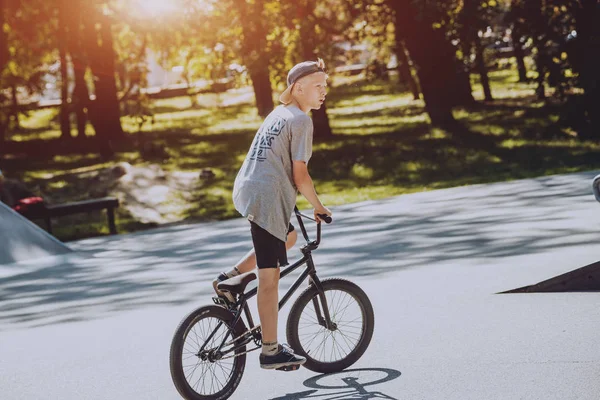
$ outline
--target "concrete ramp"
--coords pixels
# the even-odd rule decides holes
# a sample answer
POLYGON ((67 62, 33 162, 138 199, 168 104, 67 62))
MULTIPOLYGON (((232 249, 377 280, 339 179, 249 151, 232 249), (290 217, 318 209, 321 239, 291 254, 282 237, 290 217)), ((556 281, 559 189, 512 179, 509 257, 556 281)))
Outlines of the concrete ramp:
POLYGON ((42 229, 10 208, 0 201, 0 265, 6 265, 29 260, 51 256, 64 254, 72 252, 72 250, 42 229))
POLYGON ((588 265, 554 277, 535 284, 500 293, 522 293, 545 292, 568 292, 591 291, 600 291, 600 261, 588 265))

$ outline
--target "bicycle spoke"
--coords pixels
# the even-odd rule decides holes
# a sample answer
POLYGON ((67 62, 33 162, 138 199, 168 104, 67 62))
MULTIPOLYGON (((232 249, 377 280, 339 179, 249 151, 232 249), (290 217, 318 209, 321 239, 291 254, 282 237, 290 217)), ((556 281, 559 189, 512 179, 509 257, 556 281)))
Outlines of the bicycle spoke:
POLYGON ((356 322, 358 320, 360 320, 362 325, 362 315, 352 320, 348 320, 348 321, 338 319, 338 323, 342 323, 349 324, 356 322))
MULTIPOLYGON (((200 382, 200 381, 203 377, 205 372, 205 368, 206 366, 203 362, 201 363, 200 363, 202 371, 202 372, 198 378, 195 385, 192 385, 193 388, 196 388, 200 382)), ((191 379, 193 375, 193 372, 188 380, 189 383, 189 379, 191 379)))
MULTIPOLYGON (((338 296, 337 301, 332 301, 332 307, 331 307, 330 311, 332 315, 332 318, 336 318, 338 313, 339 306, 341 302, 342 298, 342 294, 338 294, 338 296)), ((335 293, 330 297, 334 298, 332 300, 335 298, 335 294, 337 292, 333 292, 335 293)))
POLYGON ((327 337, 327 331, 324 330, 323 333, 323 338, 319 344, 316 349, 316 354, 319 354, 323 355, 324 357, 325 349, 325 344, 327 337), (319 353, 319 349, 320 349, 320 353, 319 353))
MULTIPOLYGON (((353 347, 348 341, 348 340, 345 335, 341 332, 339 332, 341 338, 346 345, 348 349, 348 351, 346 354, 346 355, 350 353, 353 349, 353 347)), ((342 343, 341 340, 340 343, 342 343)), ((341 344, 340 345, 341 347, 341 344)))
POLYGON ((304 314, 304 312, 301 318, 301 322, 303 318, 304 318, 312 320, 312 323, 317 323, 318 325, 318 321, 316 317, 317 316, 315 316, 308 314, 304 314))
POLYGON ((224 388, 235 370, 235 359, 211 362, 207 361, 203 361, 198 358, 198 352, 201 348, 207 352, 216 349, 222 342, 229 332, 226 324, 222 324, 220 318, 208 317, 195 322, 195 323, 188 332, 184 341, 182 351, 182 366, 185 379, 193 390, 203 395, 210 395, 218 392, 224 388))
POLYGON ((334 358, 337 360, 341 359, 347 355, 348 354, 342 354, 341 347, 337 342, 335 333, 331 335, 333 343, 332 347, 334 350, 333 352, 334 354, 336 349, 338 352, 339 357, 334 358))
MULTIPOLYGON (((353 346, 357 346, 356 345, 360 339, 360 336, 359 336, 355 339, 356 338, 347 337, 349 336, 343 333, 344 332, 339 331, 339 333, 346 341, 346 343, 349 339, 354 344, 353 346)), ((352 345, 351 347, 349 344, 349 346, 352 350, 352 345)))
MULTIPOLYGON (((317 312, 321 313, 322 317, 325 317, 324 309, 316 310, 311 298, 299 318, 297 327, 298 331, 297 336, 302 347, 309 356, 317 361, 329 363, 344 359, 356 349, 364 332, 364 316, 360 304, 354 296, 343 290, 325 290, 325 296, 331 322, 336 323, 336 329, 331 331, 320 324, 317 318, 317 312)), ((319 306, 323 306, 319 298, 318 300, 319 306)))
POLYGON ((338 325, 338 331, 342 331, 346 332, 350 334, 357 334, 359 337, 362 331, 362 326, 360 327, 344 325, 338 325))
POLYGON ((307 344, 306 348, 309 349, 311 345, 318 336, 319 338, 320 333, 325 330, 324 329, 320 329, 322 330, 317 331, 313 336, 312 340, 307 344))
POLYGON ((336 316, 339 315, 340 319, 342 318, 346 311, 348 307, 349 307, 353 304, 350 302, 341 310, 336 310, 336 316))
POLYGON ((195 366, 189 375, 189 377, 186 376, 187 379, 189 380, 193 376, 195 372, 198 368, 199 366, 203 366, 203 362, 199 360, 196 364, 195 366))

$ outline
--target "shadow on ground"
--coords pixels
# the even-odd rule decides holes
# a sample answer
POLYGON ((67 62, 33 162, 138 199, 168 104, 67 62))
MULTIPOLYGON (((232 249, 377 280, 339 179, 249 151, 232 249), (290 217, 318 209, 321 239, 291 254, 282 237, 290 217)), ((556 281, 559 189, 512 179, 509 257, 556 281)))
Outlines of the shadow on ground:
POLYGON ((310 390, 286 394, 269 400, 294 400, 311 399, 315 398, 323 400, 348 400, 387 399, 394 400, 397 399, 373 388, 367 388, 367 386, 373 386, 385 383, 391 381, 400 377, 401 372, 393 369, 381 368, 367 368, 363 369, 351 369, 336 373, 319 375, 306 380, 303 384, 312 389, 310 390))
MULTIPOLYGON (((358 281, 362 278, 385 279, 401 270, 419 268, 450 261, 456 264, 486 266, 486 260, 522 255, 538 254, 564 247, 598 243, 597 224, 586 223, 590 217, 590 203, 595 201, 591 191, 591 180, 595 174, 591 172, 464 188, 456 188, 343 206, 334 209, 335 223, 323 228, 322 246, 314 255, 319 275, 345 277, 358 281), (583 215, 582 223, 572 223, 576 215, 583 215)), ((180 225, 114 237, 101 237, 69 244, 85 258, 35 265, 14 264, 0 282, 0 330, 13 329, 105 317, 122 311, 146 307, 209 302, 212 294, 211 280, 220 272, 229 268, 252 246, 247 222, 236 219, 195 225, 180 225)), ((290 262, 300 255, 297 248, 290 251, 290 262)), ((282 290, 289 287, 294 278, 282 281, 282 290)))

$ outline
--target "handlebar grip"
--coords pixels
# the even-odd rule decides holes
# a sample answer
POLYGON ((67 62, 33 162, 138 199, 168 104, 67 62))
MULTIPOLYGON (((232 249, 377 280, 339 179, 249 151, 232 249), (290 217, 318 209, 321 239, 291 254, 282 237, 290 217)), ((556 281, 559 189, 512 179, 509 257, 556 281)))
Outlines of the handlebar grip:
POLYGON ((596 200, 600 202, 600 175, 598 175, 593 179, 593 183, 592 186, 593 190, 596 200))
POLYGON ((317 214, 319 218, 320 218, 326 222, 328 224, 332 222, 332 218, 329 216, 325 214, 317 214))

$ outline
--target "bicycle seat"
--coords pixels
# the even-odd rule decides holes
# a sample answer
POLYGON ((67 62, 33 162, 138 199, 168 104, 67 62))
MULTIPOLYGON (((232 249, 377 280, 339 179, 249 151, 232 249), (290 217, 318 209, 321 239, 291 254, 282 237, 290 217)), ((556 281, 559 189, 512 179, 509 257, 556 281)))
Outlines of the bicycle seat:
POLYGON ((217 288, 222 291, 228 291, 232 293, 241 294, 245 289, 248 283, 249 283, 257 278, 256 274, 253 272, 247 272, 221 282, 217 284, 217 288))

